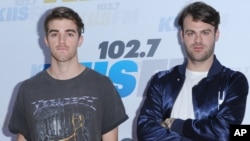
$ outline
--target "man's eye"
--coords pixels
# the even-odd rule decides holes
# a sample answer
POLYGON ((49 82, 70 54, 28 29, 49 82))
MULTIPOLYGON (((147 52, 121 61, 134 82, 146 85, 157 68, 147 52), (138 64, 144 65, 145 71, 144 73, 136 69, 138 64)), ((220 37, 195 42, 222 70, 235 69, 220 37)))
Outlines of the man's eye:
POLYGON ((189 36, 192 36, 193 34, 193 32, 187 32, 188 37, 189 36))
POLYGON ((74 37, 76 35, 73 33, 67 33, 67 36, 70 37, 74 37))
POLYGON ((209 32, 205 31, 202 33, 205 35, 209 35, 209 32))
POLYGON ((75 35, 71 33, 68 34, 69 37, 73 37, 75 35))
POLYGON ((57 35, 56 33, 53 33, 49 36, 54 37, 58 36, 57 35))

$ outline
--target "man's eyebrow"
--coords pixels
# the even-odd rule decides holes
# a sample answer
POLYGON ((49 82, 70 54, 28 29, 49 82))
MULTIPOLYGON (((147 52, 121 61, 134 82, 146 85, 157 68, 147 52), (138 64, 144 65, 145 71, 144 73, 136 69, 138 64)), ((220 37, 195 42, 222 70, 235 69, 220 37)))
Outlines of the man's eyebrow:
MULTIPOLYGON (((190 32, 195 32, 195 31, 191 29, 187 29, 186 31, 185 29, 185 33, 190 32)), ((202 32, 207 31, 211 32, 213 30, 209 29, 205 29, 198 32, 202 32)))
POLYGON ((188 29, 184 31, 186 32, 184 33, 191 32, 196 32, 194 30, 188 29))
MULTIPOLYGON (((51 29, 51 31, 50 29, 48 33, 55 32, 59 32, 59 30, 55 29, 51 29)), ((72 32, 76 33, 76 30, 72 29, 67 29, 66 32, 72 32)))
POLYGON ((201 30, 204 31, 213 31, 210 29, 203 29, 205 30, 201 30))
POLYGON ((59 31, 55 29, 51 29, 51 31, 50 29, 48 33, 54 32, 58 32, 59 31))
POLYGON ((76 30, 72 29, 67 29, 66 32, 72 32, 76 33, 76 30))

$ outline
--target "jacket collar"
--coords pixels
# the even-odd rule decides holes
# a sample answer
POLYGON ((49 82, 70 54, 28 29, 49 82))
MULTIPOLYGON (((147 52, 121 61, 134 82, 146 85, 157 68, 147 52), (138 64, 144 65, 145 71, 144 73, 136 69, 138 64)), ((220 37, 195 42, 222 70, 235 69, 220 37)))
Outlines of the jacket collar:
MULTIPOLYGON (((214 59, 213 64, 212 63, 210 70, 209 68, 208 77, 209 77, 214 75, 218 73, 223 67, 219 61, 216 57, 216 55, 214 55, 214 59)), ((186 69, 187 63, 187 59, 185 59, 183 64, 178 67, 179 69, 178 68, 179 73, 185 76, 186 69)))

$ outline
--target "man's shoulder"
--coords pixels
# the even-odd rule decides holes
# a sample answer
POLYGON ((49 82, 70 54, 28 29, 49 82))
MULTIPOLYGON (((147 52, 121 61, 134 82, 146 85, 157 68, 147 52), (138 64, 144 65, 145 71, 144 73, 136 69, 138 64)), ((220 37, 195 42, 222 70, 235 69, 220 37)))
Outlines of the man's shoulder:
POLYGON ((247 80, 245 79, 247 79, 244 73, 238 70, 234 70, 230 68, 223 66, 223 70, 222 68, 223 71, 221 71, 225 74, 227 75, 225 76, 232 78, 239 79, 239 78, 247 80))
POLYGON ((31 84, 42 80, 46 75, 46 71, 40 71, 42 72, 38 72, 38 73, 23 81, 23 84, 31 84))
POLYGON ((165 70, 158 71, 156 74, 157 75, 160 77, 167 75, 170 75, 174 73, 178 73, 180 69, 180 66, 182 65, 177 65, 173 67, 165 70))
POLYGON ((104 81, 104 82, 109 81, 111 81, 109 77, 104 74, 101 74, 103 73, 97 71, 90 68, 86 68, 85 72, 83 73, 82 78, 83 79, 94 82, 94 81, 98 81, 100 83, 104 81))
POLYGON ((103 78, 106 78, 107 76, 97 71, 90 68, 86 68, 85 73, 83 74, 85 74, 89 77, 103 78))
POLYGON ((174 66, 168 69, 158 71, 158 72, 153 75, 152 79, 155 79, 153 80, 158 81, 166 79, 176 77, 174 78, 181 77, 182 75, 181 70, 181 66, 183 65, 178 65, 174 66))

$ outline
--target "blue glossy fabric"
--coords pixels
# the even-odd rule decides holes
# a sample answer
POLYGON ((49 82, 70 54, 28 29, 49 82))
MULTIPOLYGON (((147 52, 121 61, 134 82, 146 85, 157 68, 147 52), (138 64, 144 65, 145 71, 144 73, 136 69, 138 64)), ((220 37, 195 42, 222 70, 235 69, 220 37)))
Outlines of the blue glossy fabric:
POLYGON ((229 128, 230 124, 241 124, 244 117, 249 86, 246 77, 240 72, 232 70, 221 65, 214 55, 214 61, 208 73, 208 76, 200 81, 192 90, 193 103, 194 107, 195 119, 188 119, 184 120, 180 119, 175 120, 170 130, 160 126, 160 124, 164 119, 169 118, 175 101, 183 85, 185 79, 186 61, 181 65, 176 66, 170 70, 162 71, 154 75, 146 91, 146 97, 140 111, 137 122, 137 135, 139 141, 214 141, 229 141, 229 128))

